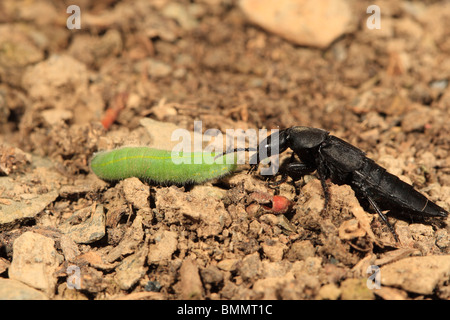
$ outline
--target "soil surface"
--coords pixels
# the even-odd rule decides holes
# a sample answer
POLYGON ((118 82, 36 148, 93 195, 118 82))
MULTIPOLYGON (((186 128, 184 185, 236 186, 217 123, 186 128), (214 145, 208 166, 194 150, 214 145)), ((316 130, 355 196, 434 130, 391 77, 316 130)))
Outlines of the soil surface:
MULTIPOLYGON (((366 27, 368 1, 348 1, 353 26, 324 48, 299 45, 250 21, 237 0, 75 1, 81 9, 81 29, 67 29, 68 14, 65 2, 2 0, 0 10, 0 298, 11 299, 445 299, 450 299, 450 219, 424 219, 419 216, 385 212, 401 241, 396 242, 388 228, 370 208, 362 207, 349 185, 338 186, 327 180, 331 200, 325 211, 323 189, 315 173, 295 182, 290 180, 274 188, 258 174, 248 175, 248 164, 224 178, 197 185, 163 185, 131 178, 109 184, 95 176, 88 165, 94 152, 126 146, 147 146, 171 150, 171 133, 178 128, 194 131, 194 121, 201 121, 203 133, 209 129, 281 129, 297 125, 322 128, 365 151, 368 156, 445 209, 450 210, 450 24, 450 5, 444 1, 381 1, 381 30, 366 27)), ((281 156, 290 157, 290 149, 281 156)))

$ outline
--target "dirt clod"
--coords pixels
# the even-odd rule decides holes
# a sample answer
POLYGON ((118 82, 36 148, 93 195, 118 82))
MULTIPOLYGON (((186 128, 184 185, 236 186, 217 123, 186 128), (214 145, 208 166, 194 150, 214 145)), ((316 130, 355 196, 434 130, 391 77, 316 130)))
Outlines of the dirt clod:
MULTIPOLYGON (((102 181, 91 171, 90 162, 94 153, 126 146, 142 146, 170 150, 177 146, 220 147, 254 131, 260 140, 273 130, 297 125, 322 128, 362 150, 368 157, 445 209, 450 211, 450 86, 449 1, 383 1, 376 4, 351 0, 289 1, 237 0, 81 1, 81 29, 68 29, 66 1, 27 1, 1 0, 0 13, 0 299, 161 299, 241 300, 246 299, 449 299, 450 217, 439 219, 393 210, 383 212, 398 235, 398 243, 376 212, 347 185, 325 181, 330 195, 326 209, 322 185, 315 171, 294 182, 290 177, 262 175, 260 169, 272 167, 273 162, 263 161, 257 171, 250 175, 248 162, 221 178, 196 185, 186 184, 175 185, 132 177, 120 181, 102 181), (376 29, 376 6, 380 8, 381 29, 376 29), (368 284, 377 284, 375 275, 381 277, 379 290, 368 284)), ((158 170, 172 170, 176 165, 159 158, 160 166, 146 166, 148 157, 135 161, 150 178, 158 170)), ((110 160, 116 170, 126 170, 131 161, 126 158, 110 160)), ((280 155, 280 165, 291 159, 292 152, 289 148, 280 155)), ((250 160, 253 151, 237 153, 250 160)))

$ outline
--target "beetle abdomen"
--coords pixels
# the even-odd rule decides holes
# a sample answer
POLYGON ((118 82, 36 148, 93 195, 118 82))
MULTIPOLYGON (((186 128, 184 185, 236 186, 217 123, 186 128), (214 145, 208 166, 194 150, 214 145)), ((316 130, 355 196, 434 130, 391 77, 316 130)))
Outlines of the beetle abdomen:
POLYGON ((390 173, 370 159, 366 158, 365 165, 359 170, 355 172, 355 180, 365 180, 366 191, 376 199, 380 206, 389 209, 393 207, 398 207, 415 212, 430 216, 440 216, 444 217, 448 215, 447 211, 439 206, 417 191, 409 184, 401 180, 396 176, 390 173))

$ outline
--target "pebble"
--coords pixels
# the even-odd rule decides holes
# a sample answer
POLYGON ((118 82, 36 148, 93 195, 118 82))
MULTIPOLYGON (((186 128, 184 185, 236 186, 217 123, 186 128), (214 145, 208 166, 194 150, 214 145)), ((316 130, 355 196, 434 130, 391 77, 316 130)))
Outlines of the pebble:
POLYGON ((162 189, 156 191, 155 201, 157 211, 163 213, 167 222, 171 224, 177 224, 185 219, 199 223, 200 227, 196 229, 197 237, 207 237, 219 235, 225 227, 231 225, 231 218, 228 212, 225 208, 224 203, 216 198, 209 196, 205 198, 189 193, 184 192, 174 187, 162 189))
POLYGON ((440 256, 425 256, 411 257, 403 259, 381 267, 380 272, 382 286, 387 286, 396 287, 411 292, 424 295, 431 295, 440 281, 448 280, 450 273, 450 255, 444 255, 440 256))
POLYGON ((37 28, 25 28, 19 24, 3 23, 0 27, 1 48, 0 51, 0 77, 2 78, 2 82, 15 86, 19 86, 21 81, 22 72, 23 68, 37 63, 43 59, 45 54, 43 49, 36 40, 40 37, 44 38, 45 43, 47 40, 44 34, 40 33, 37 28))
POLYGON ((263 272, 262 273, 261 278, 269 278, 284 277, 291 269, 293 264, 288 262, 284 261, 271 262, 267 260, 263 260, 262 263, 263 272))
MULTIPOLYGON (((33 198, 26 201, 16 201, 8 198, 8 204, 1 204, 0 207, 2 213, 0 216, 0 230, 7 230, 16 224, 29 219, 33 219, 58 197, 58 192, 54 191, 49 191, 51 192, 40 194, 33 194, 33 198)), ((14 185, 11 179, 7 177, 0 177, 0 188, 3 184, 3 181, 6 184, 14 185)))
POLYGON ((439 229, 441 230, 437 230, 435 234, 436 240, 436 246, 437 246, 441 249, 448 248, 446 247, 450 246, 450 237, 446 230, 444 229, 439 229))
POLYGON ((403 117, 401 125, 402 131, 406 133, 419 130, 423 130, 427 123, 431 123, 433 119, 433 116, 429 109, 425 107, 418 108, 407 113, 403 117))
POLYGON ((198 268, 194 261, 190 258, 184 260, 181 266, 180 271, 181 298, 191 300, 201 299, 203 295, 203 286, 200 277, 198 268))
POLYGON ((144 236, 143 223, 143 217, 138 214, 130 227, 128 227, 126 232, 122 239, 118 245, 113 247, 111 251, 107 255, 105 260, 109 263, 113 262, 118 259, 122 256, 128 255, 135 252, 138 247, 143 240, 144 236))
POLYGON ((375 298, 374 294, 372 290, 368 288, 366 279, 359 279, 349 278, 351 279, 346 279, 342 282, 340 287, 341 293, 341 300, 372 300, 375 298))
POLYGON ((331 283, 323 286, 319 289, 318 295, 318 299, 329 300, 337 300, 341 294, 341 289, 338 288, 335 284, 331 283))
POLYGON ((104 209, 102 205, 97 205, 94 211, 92 207, 81 209, 76 212, 64 222, 59 227, 60 231, 68 236, 76 243, 80 243, 85 244, 92 243, 101 239, 105 234, 105 218, 104 209), (93 211, 89 218, 78 224, 72 224, 75 222, 81 217, 89 213, 82 212, 86 210, 90 210, 93 211))
POLYGON ((223 281, 223 274, 219 269, 218 267, 212 265, 210 266, 205 267, 207 268, 202 269, 200 273, 202 278, 203 282, 209 284, 216 284, 216 285, 223 281))
POLYGON ((283 257, 284 253, 287 249, 287 246, 279 241, 275 240, 268 240, 261 244, 264 253, 270 260, 271 261, 281 261, 283 257))
POLYGON ((255 252, 255 253, 248 255, 243 259, 241 264, 238 267, 238 272, 241 277, 245 280, 250 280, 255 277, 259 275, 262 271, 262 264, 261 260, 259 256, 259 253, 255 252))
POLYGON ((149 209, 149 203, 148 199, 150 196, 150 192, 148 186, 145 186, 138 178, 132 177, 134 178, 129 178, 122 181, 119 183, 122 185, 125 198, 129 203, 133 204, 134 207, 138 209, 149 209))
POLYGON ((158 281, 148 281, 146 285, 145 286, 145 291, 152 292, 158 292, 160 291, 162 286, 161 285, 158 281))
POLYGON ((60 257, 55 248, 55 241, 40 234, 29 231, 24 233, 16 239, 13 245, 13 258, 8 273, 10 279, 17 280, 22 282, 32 287, 43 291, 50 296, 54 294, 57 279, 54 274, 60 263, 60 257))
POLYGON ((238 266, 239 259, 225 259, 220 261, 219 261, 217 265, 218 268, 224 271, 235 271, 238 266))
POLYGON ((147 71, 145 72, 151 77, 156 79, 163 78, 168 76, 172 73, 173 69, 170 65, 166 63, 152 58, 148 58, 148 59, 143 60, 136 63, 135 68, 137 72, 147 71))
POLYGON ((10 263, 7 259, 3 258, 0 257, 0 274, 4 272, 9 268, 10 264, 10 263))
MULTIPOLYGON (((293 279, 291 274, 287 274, 286 276, 282 277, 278 277, 272 278, 270 277, 261 279, 257 279, 254 283, 252 290, 259 295, 262 295, 262 299, 267 300, 273 300, 277 299, 284 290, 289 290, 292 284, 296 284, 294 279, 293 279)), ((296 298, 295 296, 290 298, 296 298)), ((299 288, 298 284, 296 287, 299 288)))
POLYGON ((19 281, 10 279, 0 279, 0 300, 48 300, 48 297, 44 293, 29 286, 19 281))
POLYGON ((343 0, 319 0, 315 1, 301 0, 241 0, 239 4, 242 10, 249 20, 263 28, 284 38, 298 45, 326 48, 335 40, 353 27, 355 22, 352 18, 352 12, 347 2, 343 0))
POLYGON ((175 19, 181 27, 186 30, 191 30, 197 27, 198 22, 188 9, 182 5, 174 2, 175 3, 170 3, 163 9, 162 13, 165 17, 175 19))
POLYGON ((66 235, 62 235, 60 241, 60 246, 66 261, 74 261, 77 256, 80 255, 80 252, 77 245, 76 244, 71 238, 66 235))
POLYGON ((85 94, 87 89, 88 81, 88 74, 86 66, 75 59, 67 55, 55 55, 50 56, 47 60, 38 63, 28 68, 24 74, 22 82, 22 86, 27 89, 29 96, 33 99, 46 102, 49 106, 60 107, 63 109, 68 109, 76 103, 80 94, 85 94), (64 99, 60 98, 64 95, 64 99))
POLYGON ((116 274, 114 278, 117 283, 122 290, 128 290, 138 282, 144 275, 147 269, 144 265, 147 253, 147 247, 145 246, 134 254, 125 258, 121 263, 116 269, 116 274))
POLYGON ((289 261, 293 262, 299 260, 304 260, 309 257, 314 257, 315 253, 315 249, 311 241, 307 240, 302 240, 304 241, 297 241, 293 243, 290 247, 288 252, 286 256, 289 261))
POLYGON ((159 264, 165 260, 170 260, 172 254, 176 251, 178 243, 177 234, 176 232, 162 230, 157 232, 154 237, 155 241, 155 244, 150 245, 150 247, 147 260, 149 264, 153 263, 154 264, 159 264))
POLYGON ((429 84, 430 88, 440 90, 438 91, 442 91, 444 90, 448 87, 448 83, 449 83, 447 79, 441 79, 443 80, 439 80, 433 81, 429 84))

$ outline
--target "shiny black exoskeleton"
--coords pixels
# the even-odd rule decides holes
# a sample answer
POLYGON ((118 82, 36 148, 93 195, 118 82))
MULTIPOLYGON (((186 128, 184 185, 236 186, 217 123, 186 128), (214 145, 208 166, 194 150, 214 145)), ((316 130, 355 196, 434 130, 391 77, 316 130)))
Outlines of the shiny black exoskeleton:
POLYGON ((411 186, 390 173, 367 157, 364 152, 343 140, 331 135, 325 130, 300 126, 294 126, 274 133, 261 142, 258 147, 258 152, 249 160, 252 165, 250 171, 255 171, 262 160, 261 153, 267 157, 277 153, 281 153, 289 148, 294 152, 281 173, 283 177, 282 182, 289 176, 295 181, 307 174, 317 171, 325 195, 325 208, 327 207, 329 196, 326 181, 329 177, 333 183, 350 185, 359 199, 367 201, 387 225, 398 242, 398 237, 382 211, 394 209, 422 216, 441 217, 447 216, 448 212, 425 197, 411 186), (295 155, 299 158, 300 162, 295 159, 295 155), (272 141, 278 141, 277 145, 272 141))

